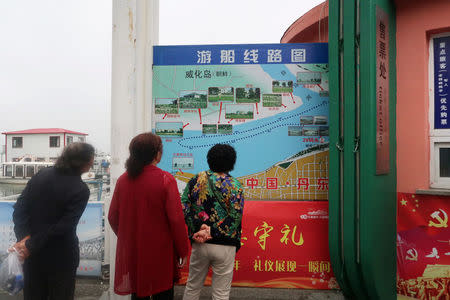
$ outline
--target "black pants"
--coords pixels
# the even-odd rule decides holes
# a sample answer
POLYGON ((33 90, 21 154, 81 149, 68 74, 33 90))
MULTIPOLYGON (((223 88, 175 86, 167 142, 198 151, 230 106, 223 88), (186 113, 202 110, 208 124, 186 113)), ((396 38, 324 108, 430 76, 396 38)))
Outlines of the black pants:
MULTIPOLYGON (((152 295, 152 300, 173 300, 174 298, 174 291, 173 286, 171 289, 161 292, 157 294, 152 295)), ((150 298, 150 296, 144 297, 137 297, 136 294, 132 294, 131 296, 131 300, 149 300, 150 298)))
POLYGON ((76 269, 68 271, 50 271, 43 268, 36 267, 26 263, 23 265, 24 277, 24 300, 74 300, 75 281, 76 269))

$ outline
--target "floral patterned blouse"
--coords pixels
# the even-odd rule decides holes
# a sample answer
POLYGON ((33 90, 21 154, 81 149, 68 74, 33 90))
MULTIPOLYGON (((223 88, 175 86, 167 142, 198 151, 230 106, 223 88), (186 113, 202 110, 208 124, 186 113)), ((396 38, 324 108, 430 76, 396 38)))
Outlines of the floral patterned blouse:
POLYGON ((201 224, 206 224, 211 227, 211 233, 212 239, 207 242, 209 243, 236 246, 237 250, 240 248, 241 228, 241 224, 244 205, 244 198, 242 186, 238 180, 228 174, 220 175, 209 170, 201 172, 195 176, 188 182, 181 199, 185 219, 188 229, 188 233, 191 240, 194 233, 200 230, 201 224))

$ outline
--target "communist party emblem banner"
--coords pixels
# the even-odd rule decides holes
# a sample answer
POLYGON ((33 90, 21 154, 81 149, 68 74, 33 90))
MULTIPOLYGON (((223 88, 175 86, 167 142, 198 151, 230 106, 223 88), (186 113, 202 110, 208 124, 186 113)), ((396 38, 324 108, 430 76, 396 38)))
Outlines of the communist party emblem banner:
MULTIPOLYGON (((312 201, 292 202, 270 201, 249 201, 245 202, 241 248, 236 255, 233 282, 234 286, 290 288, 315 289, 325 289, 338 288, 336 280, 331 269, 328 246, 328 201, 312 201)), ((186 281, 188 274, 188 266, 182 270, 182 284, 186 281)), ((211 273, 206 280, 206 284, 211 284, 211 273)))
POLYGON ((449 197, 429 195, 422 195, 402 193, 398 193, 398 214, 397 257, 398 279, 397 284, 398 294, 416 299, 450 299, 450 235, 449 222, 450 204, 449 197))

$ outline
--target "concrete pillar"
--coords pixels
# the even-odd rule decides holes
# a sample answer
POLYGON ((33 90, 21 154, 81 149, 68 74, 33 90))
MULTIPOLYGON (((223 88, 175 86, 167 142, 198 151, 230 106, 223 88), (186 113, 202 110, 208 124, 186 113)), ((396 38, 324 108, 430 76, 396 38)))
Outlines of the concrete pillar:
MULTIPOLYGON (((152 82, 153 45, 157 44, 158 40, 159 10, 159 0, 113 0, 112 54, 112 82, 111 105, 111 190, 113 191, 118 178, 124 171, 124 165, 128 155, 128 145, 132 138, 140 133, 151 130, 152 82)), ((110 264, 110 282, 109 299, 124 299, 128 298, 118 296, 113 293, 113 288, 115 268, 115 254, 117 239, 107 222, 105 230, 105 262, 110 264)), ((111 198, 106 200, 105 207, 105 217, 107 215, 111 198)))

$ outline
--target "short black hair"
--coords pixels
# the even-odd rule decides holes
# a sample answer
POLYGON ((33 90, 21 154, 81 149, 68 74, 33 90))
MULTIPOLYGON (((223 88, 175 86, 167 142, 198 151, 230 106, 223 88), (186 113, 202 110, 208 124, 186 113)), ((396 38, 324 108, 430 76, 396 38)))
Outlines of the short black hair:
POLYGON ((58 158, 55 164, 55 168, 63 173, 68 174, 72 174, 81 175, 83 169, 88 165, 95 154, 95 150, 92 145, 86 143, 78 142, 74 142, 65 147, 62 153, 58 158))
POLYGON ((236 161, 236 153, 235 149, 231 146, 227 144, 216 144, 208 151, 207 156, 207 161, 210 169, 214 172, 222 172, 227 173, 233 169, 236 161))

